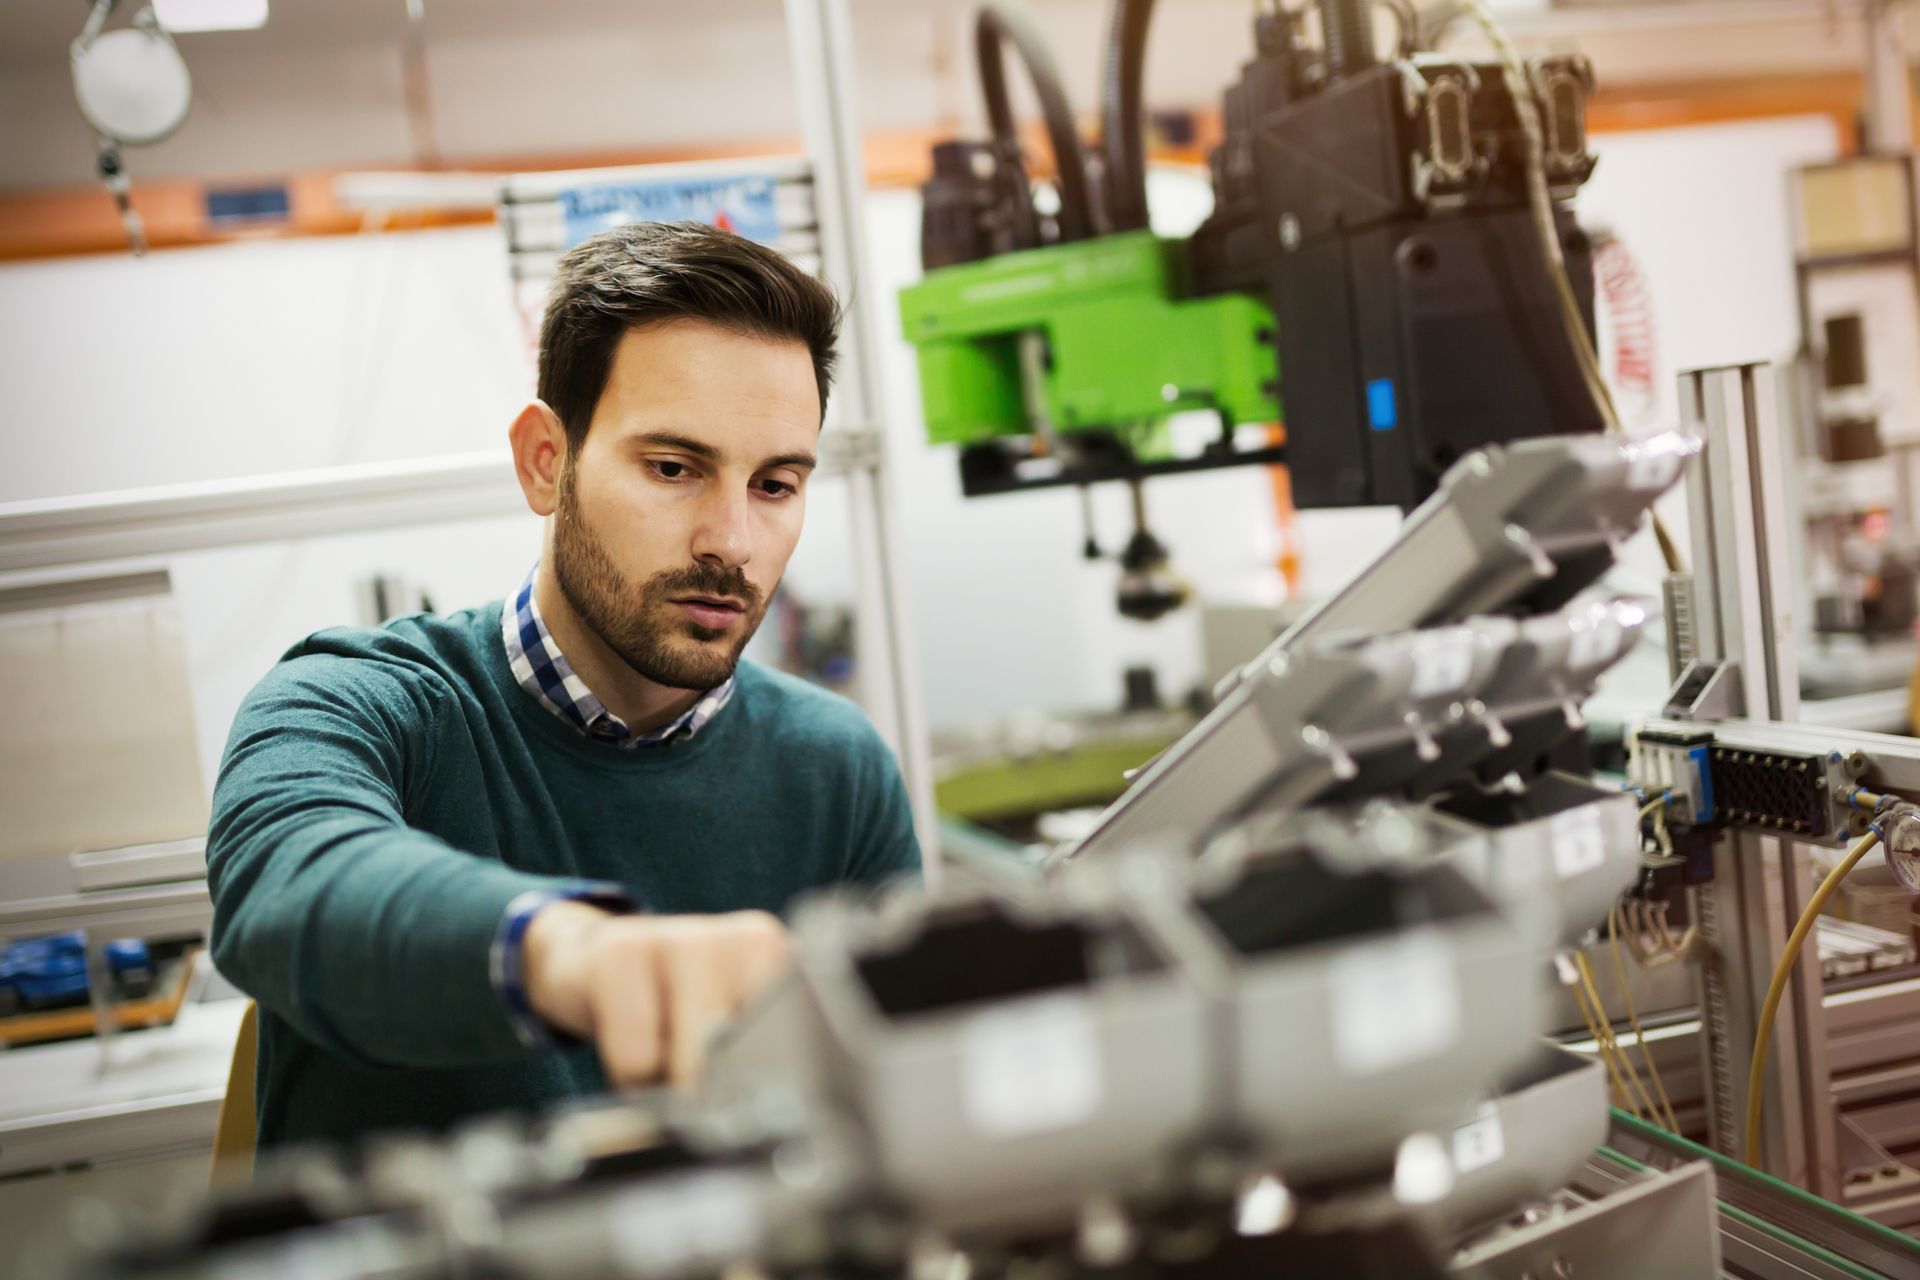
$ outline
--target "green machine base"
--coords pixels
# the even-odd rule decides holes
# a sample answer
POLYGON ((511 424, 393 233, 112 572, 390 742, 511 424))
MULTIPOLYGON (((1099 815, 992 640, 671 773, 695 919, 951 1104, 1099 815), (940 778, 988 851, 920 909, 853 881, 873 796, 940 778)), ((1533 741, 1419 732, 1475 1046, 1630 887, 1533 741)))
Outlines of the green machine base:
POLYGON ((1142 473, 1280 459, 1231 450, 1231 427, 1279 421, 1272 312, 1263 300, 1243 293, 1184 297, 1182 245, 1141 231, 1008 254, 931 272, 899 297, 904 334, 917 347, 929 442, 973 446, 1027 440, 1029 455, 1072 454, 1092 473, 1051 480, 1056 484, 1142 473), (1200 460, 1173 459, 1165 423, 1174 413, 1212 410, 1223 422, 1222 443, 1200 460))

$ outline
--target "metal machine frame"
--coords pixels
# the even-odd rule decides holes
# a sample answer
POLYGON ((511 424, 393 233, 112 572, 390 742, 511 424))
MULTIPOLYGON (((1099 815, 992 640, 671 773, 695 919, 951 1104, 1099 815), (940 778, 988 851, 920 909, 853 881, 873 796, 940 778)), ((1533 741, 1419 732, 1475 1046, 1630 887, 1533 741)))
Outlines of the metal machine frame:
MULTIPOLYGON (((1710 729, 1716 747, 1860 761, 1857 780, 1872 790, 1920 795, 1920 742, 1912 738, 1798 725, 1799 693, 1795 653, 1792 562, 1776 379, 1766 364, 1746 364, 1686 372, 1681 378, 1681 413, 1707 444, 1687 479, 1694 571, 1669 580, 1669 661, 1676 688, 1666 716, 1641 727, 1655 733, 1710 729)), ((1721 1152, 1740 1157, 1748 1064, 1761 1005, 1793 919, 1803 911, 1812 881, 1810 844, 1748 826, 1730 826, 1713 849, 1713 878, 1691 891, 1702 941, 1699 978, 1709 1142, 1721 1152)), ((1843 1150, 1873 1144, 1840 1117, 1833 1093, 1819 957, 1811 947, 1801 955, 1776 1021, 1757 1159, 1790 1181, 1838 1203, 1845 1179, 1843 1150)))

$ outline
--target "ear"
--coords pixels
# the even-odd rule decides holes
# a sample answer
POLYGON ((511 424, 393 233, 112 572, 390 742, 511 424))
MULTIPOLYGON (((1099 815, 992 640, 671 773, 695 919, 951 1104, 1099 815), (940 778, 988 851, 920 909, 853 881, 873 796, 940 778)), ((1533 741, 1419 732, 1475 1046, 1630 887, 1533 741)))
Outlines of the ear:
POLYGON ((537 398, 526 405, 510 426, 509 437, 517 475, 530 511, 543 518, 553 513, 557 505, 558 477, 567 454, 567 442, 564 428, 554 411, 537 398))

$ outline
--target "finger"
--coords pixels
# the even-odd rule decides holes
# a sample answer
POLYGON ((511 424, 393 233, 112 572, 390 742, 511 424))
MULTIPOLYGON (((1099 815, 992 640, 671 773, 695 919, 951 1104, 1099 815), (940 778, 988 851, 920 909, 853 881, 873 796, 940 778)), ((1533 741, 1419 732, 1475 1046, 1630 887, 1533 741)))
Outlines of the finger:
POLYGON ((697 1082, 711 1036, 736 1005, 721 946, 715 945, 721 935, 709 925, 663 942, 661 952, 663 986, 665 995, 668 1081, 685 1088, 697 1082))
POLYGON ((744 1004, 777 979, 789 968, 791 961, 790 938, 783 924, 769 913, 752 911, 733 913, 724 918, 733 927, 734 939, 727 947, 737 1003, 744 1004))
POLYGON ((664 1067, 665 1015, 658 949, 643 931, 622 929, 619 937, 610 937, 596 954, 590 979, 595 1013, 594 1036, 609 1085, 618 1088, 657 1083, 664 1067))

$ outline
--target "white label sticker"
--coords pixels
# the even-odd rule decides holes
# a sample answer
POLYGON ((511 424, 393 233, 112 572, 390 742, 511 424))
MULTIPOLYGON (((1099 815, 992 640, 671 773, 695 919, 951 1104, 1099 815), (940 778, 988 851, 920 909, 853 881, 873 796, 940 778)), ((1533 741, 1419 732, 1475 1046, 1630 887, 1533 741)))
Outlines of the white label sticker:
POLYGON ((1561 879, 1568 879, 1603 866, 1606 858, 1606 843, 1597 804, 1590 803, 1554 816, 1550 823, 1550 839, 1554 866, 1561 879))
POLYGON ((1497 874, 1495 882, 1504 895, 1521 896, 1539 892, 1553 877, 1545 860, 1539 856, 1539 850, 1535 845, 1521 840, 1505 839, 1497 847, 1498 861, 1493 868, 1497 874))
POLYGON ((1431 1057, 1449 1048, 1457 1037, 1461 1013, 1453 959, 1442 937, 1429 930, 1415 930, 1377 942, 1351 948, 1331 961, 1327 986, 1331 1040, 1335 1060, 1344 1071, 1359 1075, 1373 1074, 1431 1057))
POLYGON ((1495 1105, 1490 1102, 1482 1105, 1474 1119, 1456 1128, 1451 1138, 1451 1154, 1456 1171, 1463 1175, 1499 1161, 1505 1154, 1503 1131, 1495 1105))
POLYGON ((1473 634, 1463 631, 1454 631, 1423 638, 1416 644, 1412 653, 1413 673, 1410 692, 1418 699, 1457 692, 1465 685, 1472 673, 1475 647, 1473 634))
POLYGON ((1086 1121, 1095 1114, 1103 1094, 1102 1066, 1093 1014, 1083 996, 1057 994, 983 1012, 969 1020, 960 1037, 961 1085, 966 1119, 978 1131, 1001 1139, 1060 1129, 1086 1121))

